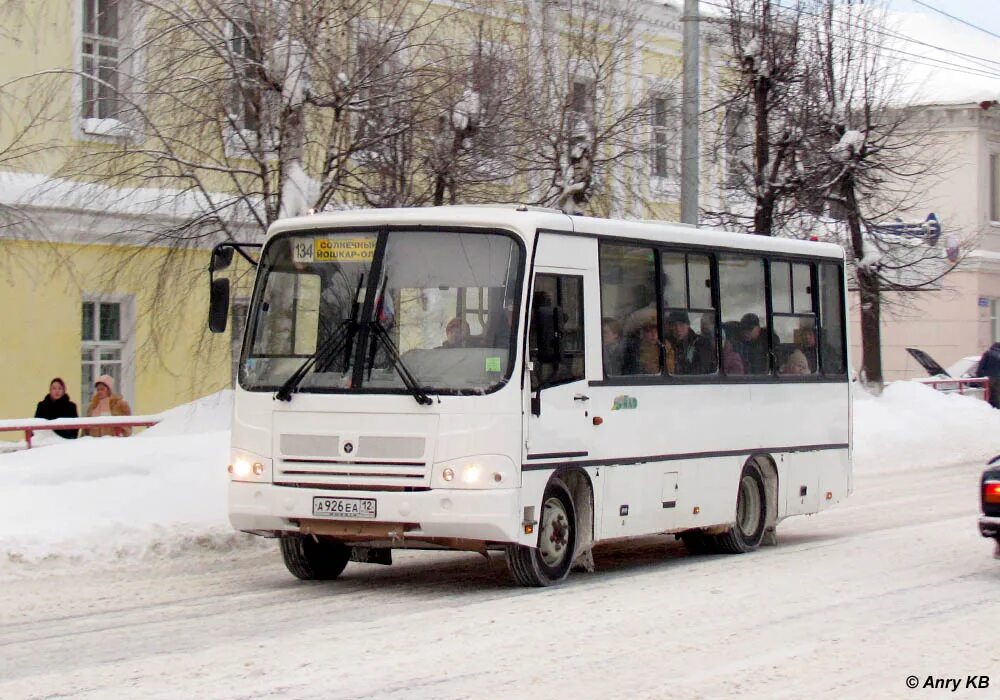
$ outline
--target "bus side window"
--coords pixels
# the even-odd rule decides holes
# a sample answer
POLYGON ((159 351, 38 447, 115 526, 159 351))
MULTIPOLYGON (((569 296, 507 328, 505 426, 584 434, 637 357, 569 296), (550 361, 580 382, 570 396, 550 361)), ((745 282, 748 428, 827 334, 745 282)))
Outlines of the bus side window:
POLYGON ((532 389, 585 379, 584 335, 583 278, 579 276, 538 274, 535 279, 532 301, 532 324, 529 331, 529 356, 534 368, 531 374, 532 389), (538 314, 554 314, 559 314, 562 331, 560 341, 561 358, 556 362, 540 362, 538 356, 538 343, 535 331, 535 320, 538 314))
POLYGON ((839 265, 825 263, 820 265, 820 316, 821 328, 819 345, 821 370, 825 375, 843 375, 846 371, 844 335, 844 317, 842 285, 842 271, 839 265))
POLYGON ((602 336, 604 376, 643 375, 660 375, 664 360, 657 310, 655 256, 652 248, 602 242, 599 249, 602 316, 602 336))

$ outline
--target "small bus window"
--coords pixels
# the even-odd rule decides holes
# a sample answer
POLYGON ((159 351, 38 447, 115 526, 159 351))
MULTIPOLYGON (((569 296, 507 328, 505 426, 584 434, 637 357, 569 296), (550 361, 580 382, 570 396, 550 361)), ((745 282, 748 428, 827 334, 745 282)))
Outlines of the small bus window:
POLYGON ((756 375, 767 374, 771 372, 770 349, 772 331, 766 324, 765 285, 764 261, 762 257, 742 255, 721 255, 718 259, 720 292, 720 304, 723 321, 723 366, 727 374, 747 374, 756 375), (727 359, 729 349, 735 354, 727 359))
POLYGON ((782 376, 803 376, 815 374, 818 369, 818 359, 814 294, 811 282, 812 268, 811 264, 780 262, 771 262, 771 293, 773 325, 776 344, 773 350, 778 374, 782 376))
POLYGON ((534 367, 531 377, 532 388, 537 389, 540 385, 549 386, 585 379, 585 370, 583 296, 583 278, 578 276, 538 274, 535 279, 532 301, 532 319, 538 314, 555 314, 558 307, 561 317, 562 332, 561 339, 561 360, 557 363, 542 363, 538 361, 537 341, 533 322, 529 334, 529 355, 534 367))
POLYGON ((716 315, 712 300, 711 259, 706 255, 664 251, 660 254, 663 285, 663 307, 664 323, 663 336, 667 345, 668 367, 672 358, 672 373, 676 375, 701 375, 714 374, 717 368, 716 315))

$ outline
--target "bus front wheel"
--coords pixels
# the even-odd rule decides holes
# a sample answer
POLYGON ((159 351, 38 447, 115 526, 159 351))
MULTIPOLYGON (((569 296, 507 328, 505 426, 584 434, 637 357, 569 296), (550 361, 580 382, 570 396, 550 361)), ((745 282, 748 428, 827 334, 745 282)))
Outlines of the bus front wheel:
POLYGON ((736 519, 732 528, 716 537, 714 543, 718 551, 726 553, 743 553, 756 550, 762 542, 766 528, 766 491, 763 476, 757 464, 749 461, 744 467, 740 477, 736 511, 736 519))
POLYGON ((314 538, 310 536, 285 535, 280 538, 280 546, 284 562, 288 571, 296 577, 303 580, 332 580, 337 578, 344 570, 350 558, 351 549, 340 542, 314 538))
POLYGON ((518 584, 528 587, 543 587, 558 583, 566 578, 572 565, 576 546, 576 516, 574 502, 566 485, 558 479, 552 479, 544 491, 539 527, 538 546, 534 547, 519 545, 508 545, 506 553, 509 569, 518 584))

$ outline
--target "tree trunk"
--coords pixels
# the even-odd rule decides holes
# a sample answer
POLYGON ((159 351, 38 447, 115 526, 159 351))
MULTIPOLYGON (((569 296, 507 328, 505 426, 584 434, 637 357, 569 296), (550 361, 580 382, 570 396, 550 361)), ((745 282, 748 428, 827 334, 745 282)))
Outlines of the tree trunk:
POLYGON ((767 78, 757 77, 754 84, 755 126, 754 147, 755 191, 754 234, 772 236, 775 200, 770 181, 770 127, 768 120, 769 85, 767 78))
POLYGON ((884 383, 882 371, 880 324, 880 286, 877 272, 859 269, 857 275, 860 303, 862 354, 861 380, 872 393, 880 394, 884 383))
POLYGON ((847 221, 856 269, 856 276, 859 294, 861 326, 862 356, 861 380, 868 389, 876 394, 881 394, 883 383, 881 351, 880 302, 880 282, 878 272, 872 265, 861 265, 866 253, 860 213, 854 185, 853 171, 848 171, 841 182, 840 193, 846 205, 847 221))

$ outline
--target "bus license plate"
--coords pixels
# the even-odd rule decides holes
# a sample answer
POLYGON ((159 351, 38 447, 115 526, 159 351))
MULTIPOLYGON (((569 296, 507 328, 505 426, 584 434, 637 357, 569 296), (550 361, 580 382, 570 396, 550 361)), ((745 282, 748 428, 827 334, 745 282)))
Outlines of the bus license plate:
POLYGON ((377 512, 376 499, 360 498, 345 498, 313 497, 313 515, 341 518, 362 519, 375 519, 377 512))

